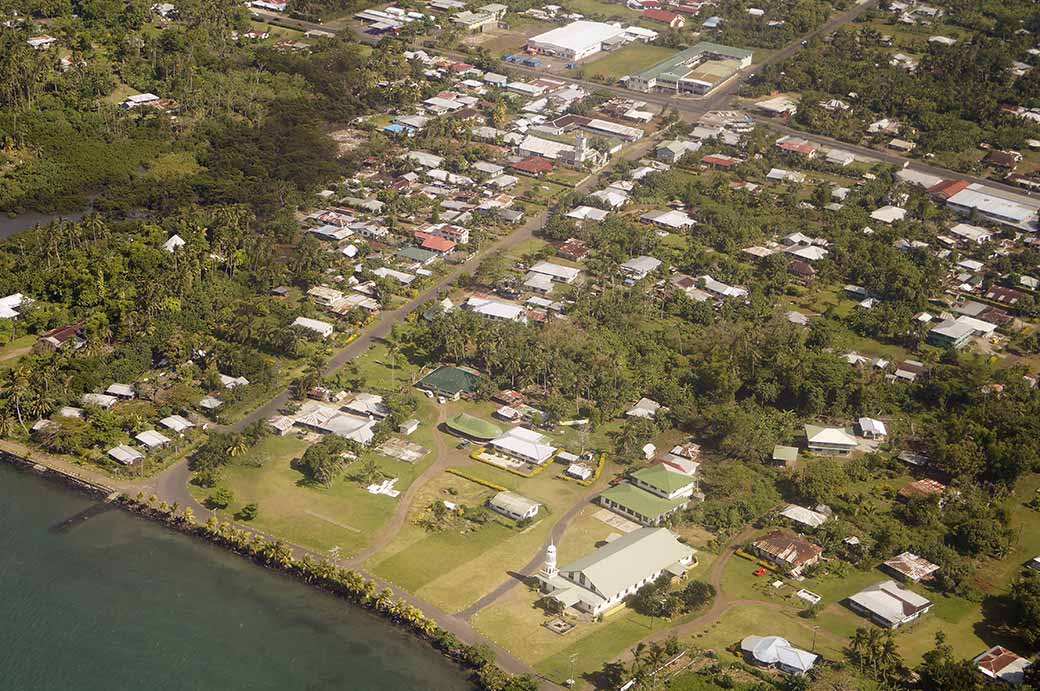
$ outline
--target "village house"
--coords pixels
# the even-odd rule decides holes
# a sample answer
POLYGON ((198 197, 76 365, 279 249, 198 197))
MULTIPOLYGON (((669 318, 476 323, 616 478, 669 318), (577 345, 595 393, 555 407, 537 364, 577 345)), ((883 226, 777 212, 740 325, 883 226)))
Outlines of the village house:
POLYGON ((33 346, 33 353, 39 353, 57 350, 67 347, 77 350, 86 342, 81 336, 83 321, 72 324, 55 328, 41 334, 33 346))
POLYGON ((1002 646, 998 645, 991 648, 972 660, 977 669, 987 678, 1003 682, 1012 686, 1018 686, 1023 684, 1025 671, 1033 663, 1002 646))
POLYGON ((323 338, 327 338, 333 334, 334 328, 332 324, 319 320, 300 316, 295 319, 292 326, 316 333, 323 338))
POLYGON ((550 439, 542 434, 523 427, 515 427, 488 441, 488 446, 494 451, 526 463, 541 465, 550 460, 555 454, 557 449, 549 443, 550 439))
POLYGON ((520 323, 527 323, 527 317, 525 309, 521 306, 481 296, 474 295, 469 297, 462 306, 465 309, 488 319, 506 321, 512 321, 520 323))
POLYGON ((819 527, 829 519, 826 514, 816 511, 794 504, 789 504, 785 509, 780 512, 780 516, 809 530, 814 530, 819 527))
POLYGON ((619 606, 642 587, 657 580, 664 575, 681 579, 694 562, 694 549, 680 542, 675 534, 664 528, 642 528, 626 534, 610 542, 588 555, 558 569, 555 544, 547 547, 545 562, 537 577, 542 592, 565 608, 573 607, 577 610, 593 616, 601 615, 619 606))
POLYGON ((620 266, 621 272, 629 279, 634 282, 644 279, 659 268, 663 262, 653 257, 643 255, 629 260, 624 263, 620 266))
POLYGON ((900 554, 895 557, 884 562, 883 567, 897 577, 903 580, 917 582, 931 580, 940 567, 921 557, 908 551, 900 554))
POLYGON ((897 498, 903 501, 920 500, 927 499, 934 496, 940 496, 944 494, 947 488, 946 485, 933 479, 926 478, 910 482, 899 490, 897 494, 897 498))
POLYGON ((662 498, 670 500, 691 497, 697 485, 697 481, 693 477, 677 471, 668 465, 661 463, 642 468, 630 474, 629 479, 635 486, 650 492, 662 498))
POLYGON ((785 638, 777 636, 758 636, 752 635, 744 638, 741 642, 741 650, 747 659, 758 666, 777 669, 788 674, 801 677, 806 675, 814 666, 820 656, 792 646, 785 638))
POLYGON ((500 491, 487 501, 489 508, 509 518, 517 521, 534 518, 539 512, 541 504, 516 493, 508 491, 500 491))
POLYGON ((823 549, 804 538, 784 530, 775 530, 760 538, 753 543, 754 552, 759 556, 776 565, 799 573, 804 567, 817 563, 822 555, 823 549))
POLYGON ((857 440, 842 429, 837 428, 806 424, 804 428, 807 441, 807 448, 813 452, 831 455, 847 455, 857 448, 858 444, 857 440))
POLYGON ((849 606, 855 611, 869 618, 881 626, 893 629, 915 620, 930 611, 932 604, 928 599, 898 584, 894 581, 888 580, 865 589, 849 597, 849 606))
POLYGON ((817 147, 808 141, 804 139, 788 135, 780 138, 776 142, 776 146, 783 152, 796 154, 811 159, 815 157, 818 151, 817 147))

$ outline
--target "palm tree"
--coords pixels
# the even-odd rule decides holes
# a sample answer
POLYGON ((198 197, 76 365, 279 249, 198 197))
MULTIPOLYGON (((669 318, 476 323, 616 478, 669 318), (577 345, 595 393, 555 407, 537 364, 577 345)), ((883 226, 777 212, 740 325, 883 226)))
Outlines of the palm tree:
POLYGON ((229 456, 234 457, 240 456, 249 450, 249 443, 243 435, 235 435, 232 439, 225 451, 229 456))

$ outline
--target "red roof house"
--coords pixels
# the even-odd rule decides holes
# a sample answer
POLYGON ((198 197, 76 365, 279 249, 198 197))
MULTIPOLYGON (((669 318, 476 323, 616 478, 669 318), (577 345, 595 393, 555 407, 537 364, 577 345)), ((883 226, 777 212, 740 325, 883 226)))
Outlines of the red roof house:
POLYGON ((552 163, 548 160, 540 157, 530 157, 509 165, 511 168, 530 175, 539 176, 552 171, 553 167, 552 163))
POLYGON ((671 29, 684 27, 685 19, 679 15, 665 10, 657 9, 645 9, 641 15, 644 19, 668 25, 671 29))
POLYGON ((453 241, 422 232, 416 232, 415 237, 420 243, 420 247, 427 250, 444 254, 452 251, 457 244, 453 241))

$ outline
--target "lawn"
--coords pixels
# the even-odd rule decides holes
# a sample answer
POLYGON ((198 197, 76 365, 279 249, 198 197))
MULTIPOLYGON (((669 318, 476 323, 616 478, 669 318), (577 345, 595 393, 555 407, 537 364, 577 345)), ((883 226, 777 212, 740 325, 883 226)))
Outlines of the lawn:
MULTIPOLYGON (((736 661, 738 658, 727 652, 726 648, 738 643, 748 635, 780 635, 796 646, 808 650, 813 650, 813 628, 817 624, 812 620, 801 617, 796 612, 768 610, 765 606, 750 605, 731 608, 719 619, 708 626, 706 630, 693 636, 690 642, 697 648, 714 650, 725 660, 736 661)), ((844 643, 818 630, 816 637, 815 652, 830 660, 841 660, 844 643)))
MULTIPOLYGON (((348 557, 367 544, 373 534, 391 516, 397 501, 389 497, 371 495, 355 481, 350 479, 350 468, 328 488, 309 485, 301 473, 290 466, 290 462, 301 455, 310 443, 296 435, 268 436, 224 469, 221 484, 232 490, 236 499, 225 513, 231 516, 249 502, 259 503, 259 513, 252 525, 292 542, 325 552, 338 548, 339 557, 348 557), (261 468, 253 465, 258 456, 264 459, 261 468)), ((377 463, 386 476, 399 478, 397 489, 404 490, 432 459, 432 454, 412 466, 374 453, 377 463)), ((212 494, 212 490, 192 486, 193 493, 201 503, 212 494)))
POLYGON ((677 53, 674 49, 634 42, 618 50, 606 54, 601 58, 582 66, 581 73, 589 77, 604 77, 615 81, 620 78, 640 72, 653 65, 677 53))

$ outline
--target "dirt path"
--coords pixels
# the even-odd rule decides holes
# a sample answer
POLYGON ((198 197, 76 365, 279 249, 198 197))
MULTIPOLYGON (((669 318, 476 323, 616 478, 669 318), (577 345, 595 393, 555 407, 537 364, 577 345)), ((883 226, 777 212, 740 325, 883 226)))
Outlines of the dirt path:
MULTIPOLYGON (((413 501, 418 492, 432 479, 444 471, 451 463, 444 434, 436 433, 434 437, 437 457, 431 465, 416 478, 398 498, 398 503, 390 520, 378 531, 369 545, 356 555, 345 562, 348 566, 355 566, 364 562, 387 546, 398 534, 404 526, 413 501)), ((443 405, 439 408, 436 426, 440 427, 447 419, 447 407, 443 405)))

